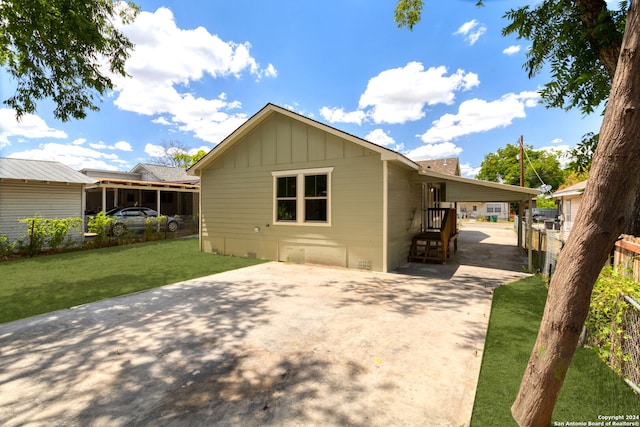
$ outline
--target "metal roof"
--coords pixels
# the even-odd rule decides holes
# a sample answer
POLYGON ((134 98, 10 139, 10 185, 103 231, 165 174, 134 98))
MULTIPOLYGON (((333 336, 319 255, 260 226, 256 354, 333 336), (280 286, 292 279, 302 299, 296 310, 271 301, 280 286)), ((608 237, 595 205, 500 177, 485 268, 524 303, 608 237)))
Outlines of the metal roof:
POLYGON ((92 184, 97 181, 61 163, 52 161, 31 160, 12 158, 0 158, 0 180, 14 180, 29 181, 52 182, 87 184, 92 184))

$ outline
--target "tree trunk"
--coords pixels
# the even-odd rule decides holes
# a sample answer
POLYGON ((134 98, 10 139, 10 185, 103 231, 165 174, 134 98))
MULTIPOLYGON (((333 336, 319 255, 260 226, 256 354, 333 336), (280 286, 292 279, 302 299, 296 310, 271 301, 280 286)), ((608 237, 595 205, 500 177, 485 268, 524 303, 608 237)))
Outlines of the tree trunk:
POLYGON ((598 55, 602 63, 613 81, 620 51, 621 39, 619 32, 612 18, 610 13, 607 13, 607 6, 605 0, 573 0, 576 6, 580 15, 581 20, 588 34, 587 40, 591 47, 598 55))
POLYGON ((640 0, 633 0, 629 8, 624 38, 609 100, 600 132, 600 140, 594 157, 589 180, 581 204, 581 208, 566 245, 560 255, 555 273, 552 279, 540 330, 521 383, 518 395, 512 407, 512 414, 520 426, 549 426, 556 400, 577 345, 580 333, 588 311, 593 286, 615 241, 628 223, 640 184, 640 72, 640 54, 637 50, 640 45, 640 0))

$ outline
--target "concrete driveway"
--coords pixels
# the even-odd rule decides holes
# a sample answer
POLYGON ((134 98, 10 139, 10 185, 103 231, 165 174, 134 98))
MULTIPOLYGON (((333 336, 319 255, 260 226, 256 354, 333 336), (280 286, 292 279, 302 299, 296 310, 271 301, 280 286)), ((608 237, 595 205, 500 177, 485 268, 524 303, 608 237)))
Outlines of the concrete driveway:
POLYGON ((469 423, 480 365, 493 288, 522 276, 522 257, 514 246, 515 234, 502 224, 468 225, 462 230, 458 253, 449 264, 413 264, 387 274, 314 266, 270 263, 196 279, 128 296, 89 304, 0 326, 0 424, 4 426, 202 426, 257 426, 262 425, 297 426, 461 426, 469 423))

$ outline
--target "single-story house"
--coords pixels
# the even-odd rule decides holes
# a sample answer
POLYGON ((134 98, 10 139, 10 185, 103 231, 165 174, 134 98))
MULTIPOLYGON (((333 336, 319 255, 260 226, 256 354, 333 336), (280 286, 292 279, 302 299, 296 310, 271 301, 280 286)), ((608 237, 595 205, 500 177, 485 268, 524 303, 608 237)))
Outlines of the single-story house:
POLYGON ((406 263, 412 238, 424 229, 426 211, 441 204, 461 201, 528 201, 538 194, 538 190, 476 180, 422 169, 419 164, 401 154, 273 104, 267 104, 189 169, 188 173, 200 177, 200 245, 202 251, 299 263, 311 263, 387 272, 406 263))
POLYGON ((199 198, 199 180, 192 176, 187 175, 185 169, 174 167, 144 163, 140 163, 128 172, 88 169, 82 169, 80 172, 96 180, 95 185, 87 187, 86 202, 86 214, 92 214, 121 206, 141 206, 151 208, 164 215, 196 216, 198 212, 199 198))
POLYGON ((24 236, 27 229, 27 225, 18 221, 24 218, 33 217, 37 215, 46 218, 56 218, 83 217, 85 191, 85 187, 95 184, 96 180, 78 172, 59 162, 8 158, 0 158, 0 234, 8 237, 11 242, 24 236))
POLYGON ((558 200, 561 223, 561 231, 566 232, 571 231, 573 223, 577 215, 586 186, 587 180, 578 183, 556 191, 552 196, 558 200))

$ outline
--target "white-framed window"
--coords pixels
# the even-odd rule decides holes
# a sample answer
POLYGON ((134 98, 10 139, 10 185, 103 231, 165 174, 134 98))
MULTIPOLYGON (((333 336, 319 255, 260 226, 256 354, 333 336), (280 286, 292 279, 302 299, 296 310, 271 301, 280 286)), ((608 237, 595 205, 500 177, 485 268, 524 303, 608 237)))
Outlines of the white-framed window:
POLYGON ((502 211, 502 204, 500 203, 488 203, 487 206, 487 213, 501 213, 502 211))
POLYGON ((334 168, 321 168, 300 170, 280 171, 272 171, 274 197, 273 220, 274 224, 286 225, 308 225, 331 226, 331 176, 334 168))

